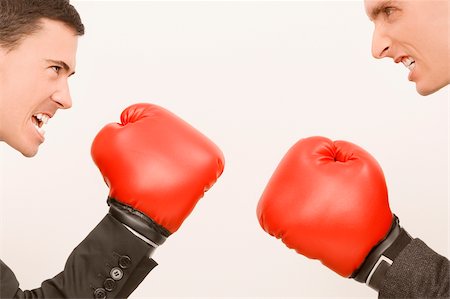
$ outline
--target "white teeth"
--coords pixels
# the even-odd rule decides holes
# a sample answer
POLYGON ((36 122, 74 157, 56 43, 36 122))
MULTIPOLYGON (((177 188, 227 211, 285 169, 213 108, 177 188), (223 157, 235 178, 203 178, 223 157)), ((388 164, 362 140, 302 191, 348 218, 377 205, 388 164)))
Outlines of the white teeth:
POLYGON ((50 117, 48 115, 41 113, 37 113, 39 114, 35 114, 34 117, 35 117, 44 124, 47 124, 50 117))
POLYGON ((408 68, 411 72, 414 69, 415 65, 415 61, 412 57, 409 57, 402 59, 402 62, 406 68, 408 68))
POLYGON ((37 124, 33 124, 36 129, 40 135, 44 136, 45 135, 45 131, 43 128, 44 125, 47 124, 50 117, 47 115, 42 113, 39 113, 34 115, 34 117, 40 121, 42 123, 40 128, 37 124))
POLYGON ((37 130, 40 135, 44 136, 45 134, 45 130, 43 128, 39 128, 38 126, 34 124, 35 129, 37 130))

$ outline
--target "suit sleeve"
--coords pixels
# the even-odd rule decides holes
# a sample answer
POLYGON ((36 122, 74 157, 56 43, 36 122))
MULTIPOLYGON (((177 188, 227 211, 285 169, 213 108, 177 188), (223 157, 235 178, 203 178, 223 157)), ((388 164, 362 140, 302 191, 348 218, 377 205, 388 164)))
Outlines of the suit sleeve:
POLYGON ((394 261, 392 265, 388 271, 380 289, 379 298, 450 298, 450 267, 448 259, 438 254, 428 247, 424 242, 419 239, 413 239, 410 244, 406 246, 394 261))
POLYGON ((127 298, 157 264, 154 260, 149 258, 152 247, 135 236, 119 222, 108 214, 73 251, 67 260, 63 271, 51 279, 44 281, 39 288, 31 290, 20 290, 18 281, 12 271, 0 260, 0 298, 127 298))

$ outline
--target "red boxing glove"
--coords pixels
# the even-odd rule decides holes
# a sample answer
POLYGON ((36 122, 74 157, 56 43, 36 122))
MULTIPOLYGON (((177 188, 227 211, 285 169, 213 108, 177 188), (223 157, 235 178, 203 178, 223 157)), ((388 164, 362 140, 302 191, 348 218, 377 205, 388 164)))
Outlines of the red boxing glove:
POLYGON ((106 183, 110 189, 108 201, 110 207, 110 213, 120 221, 142 234, 158 245, 163 243, 166 237, 177 230, 202 196, 216 181, 224 170, 224 157, 219 148, 205 136, 177 116, 159 106, 148 104, 135 104, 125 109, 121 115, 121 123, 112 123, 105 126, 94 139, 91 150, 92 157, 102 174, 106 183))
MULTIPOLYGON (((388 194, 383 173, 378 163, 368 152, 354 144, 343 141, 334 141, 321 137, 313 137, 300 140, 294 145, 283 158, 269 182, 258 204, 257 215, 262 228, 271 235, 281 239, 290 248, 294 249, 299 253, 313 259, 318 259, 325 265, 342 276, 347 277, 354 276, 362 266, 372 249, 387 237, 394 227, 398 228, 398 223, 391 212, 388 201, 388 194)), ((360 281, 370 280, 370 273, 381 253, 377 253, 368 264, 366 272, 360 281)))

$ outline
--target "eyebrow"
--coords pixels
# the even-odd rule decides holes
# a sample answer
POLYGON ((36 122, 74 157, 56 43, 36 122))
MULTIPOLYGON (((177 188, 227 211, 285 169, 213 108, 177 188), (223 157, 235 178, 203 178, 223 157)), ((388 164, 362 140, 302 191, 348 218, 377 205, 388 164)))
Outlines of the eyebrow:
POLYGON ((380 13, 387 7, 388 7, 393 4, 394 1, 390 0, 391 1, 384 1, 378 4, 374 7, 373 7, 369 13, 369 19, 371 20, 375 20, 380 13))
MULTIPOLYGON (((64 61, 58 60, 46 59, 46 63, 47 62, 51 64, 55 64, 61 66, 66 72, 70 72, 71 69, 70 68, 64 61)), ((68 75, 71 76, 76 73, 75 72, 75 71, 73 71, 68 75)))

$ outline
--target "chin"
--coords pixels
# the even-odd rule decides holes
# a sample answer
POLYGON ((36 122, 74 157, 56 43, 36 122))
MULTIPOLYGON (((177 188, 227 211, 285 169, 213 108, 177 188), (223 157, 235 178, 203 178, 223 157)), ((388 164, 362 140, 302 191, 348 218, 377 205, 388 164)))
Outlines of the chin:
POLYGON ((416 83, 416 90, 419 94, 423 96, 427 96, 436 92, 448 85, 448 83, 438 84, 424 84, 416 83))
POLYGON ((28 158, 34 157, 37 153, 39 151, 35 150, 37 151, 29 152, 21 152, 23 155, 24 156, 28 158))
POLYGON ((14 148, 17 150, 24 156, 27 157, 33 157, 37 154, 38 150, 38 146, 26 145, 23 146, 14 148))
POLYGON ((423 89, 416 88, 417 92, 422 96, 427 96, 433 93, 434 91, 427 90, 423 89))

